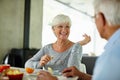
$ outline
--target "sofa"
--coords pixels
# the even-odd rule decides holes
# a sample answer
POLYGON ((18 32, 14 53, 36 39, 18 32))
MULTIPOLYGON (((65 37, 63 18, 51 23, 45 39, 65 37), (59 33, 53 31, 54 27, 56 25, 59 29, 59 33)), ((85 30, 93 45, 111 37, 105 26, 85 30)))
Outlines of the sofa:
POLYGON ((12 50, 6 54, 2 62, 4 64, 9 64, 14 67, 19 67, 24 68, 24 65, 26 61, 39 51, 39 49, 34 49, 36 48, 32 49, 22 49, 12 48, 14 49, 10 49, 12 50))
POLYGON ((82 61, 83 65, 84 63, 86 67, 86 73, 91 74, 89 75, 93 75, 93 70, 95 65, 96 59, 99 57, 97 56, 83 56, 82 59, 81 63, 82 61))

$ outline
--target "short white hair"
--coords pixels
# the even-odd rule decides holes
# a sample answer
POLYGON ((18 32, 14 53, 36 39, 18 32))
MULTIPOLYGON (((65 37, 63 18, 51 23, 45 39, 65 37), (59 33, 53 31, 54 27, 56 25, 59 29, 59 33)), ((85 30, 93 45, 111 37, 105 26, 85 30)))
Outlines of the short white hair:
POLYGON ((69 27, 71 27, 71 20, 69 16, 62 14, 58 14, 60 15, 55 16, 52 21, 50 25, 52 26, 52 27, 62 23, 68 23, 69 27))
POLYGON ((100 12, 104 14, 104 16, 107 21, 109 25, 120 25, 120 0, 94 0, 94 4, 95 14, 96 14, 100 12))

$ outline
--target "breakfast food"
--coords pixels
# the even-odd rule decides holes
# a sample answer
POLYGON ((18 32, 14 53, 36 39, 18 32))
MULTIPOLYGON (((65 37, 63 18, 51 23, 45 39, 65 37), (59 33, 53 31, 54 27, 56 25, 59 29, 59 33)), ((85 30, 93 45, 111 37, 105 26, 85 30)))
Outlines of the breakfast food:
POLYGON ((34 69, 29 67, 26 67, 25 69, 28 74, 30 74, 34 72, 34 69))
POLYGON ((53 73, 53 72, 52 68, 48 67, 48 73, 49 71, 52 75, 53 73))
POLYGON ((22 71, 21 73, 19 69, 7 69, 6 72, 7 75, 16 75, 22 73, 22 71))
POLYGON ((22 80, 24 73, 22 72, 18 69, 7 69, 5 72, 5 73, 9 78, 9 80, 22 80))

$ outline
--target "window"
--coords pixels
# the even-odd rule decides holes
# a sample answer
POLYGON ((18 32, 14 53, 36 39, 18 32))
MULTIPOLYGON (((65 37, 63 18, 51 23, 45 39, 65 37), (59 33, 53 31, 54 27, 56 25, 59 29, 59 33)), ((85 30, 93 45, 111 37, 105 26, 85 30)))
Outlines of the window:
POLYGON ((42 46, 43 46, 50 43, 55 42, 56 38, 53 33, 51 27, 52 26, 49 26, 50 21, 52 21, 53 17, 57 15, 58 14, 62 14, 60 13, 68 15, 71 19, 72 21, 71 32, 69 38, 71 41, 76 42, 77 42, 83 39, 83 36, 81 36, 85 33, 91 36, 91 42, 84 46, 83 47, 83 54, 86 53, 84 54, 88 53, 87 54, 95 53, 96 55, 100 55, 103 50, 103 48, 106 42, 105 40, 101 39, 96 29, 95 23, 92 21, 91 17, 87 16, 84 14, 78 11, 64 5, 56 1, 52 0, 44 0, 43 19, 43 25, 42 40, 42 46))

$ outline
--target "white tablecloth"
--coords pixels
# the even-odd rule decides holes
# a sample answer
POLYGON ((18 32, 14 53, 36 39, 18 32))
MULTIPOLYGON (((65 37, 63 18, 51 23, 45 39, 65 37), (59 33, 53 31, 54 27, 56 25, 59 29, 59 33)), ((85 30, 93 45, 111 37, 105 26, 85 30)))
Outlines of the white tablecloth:
MULTIPOLYGON (((35 69, 34 73, 32 74, 28 74, 26 73, 24 68, 10 67, 13 68, 18 69, 22 72, 24 72, 23 80, 36 80, 37 76, 37 74, 36 74, 39 70, 40 69, 35 69)), ((57 76, 59 80, 77 80, 77 77, 73 78, 67 78, 63 76, 57 76)))

